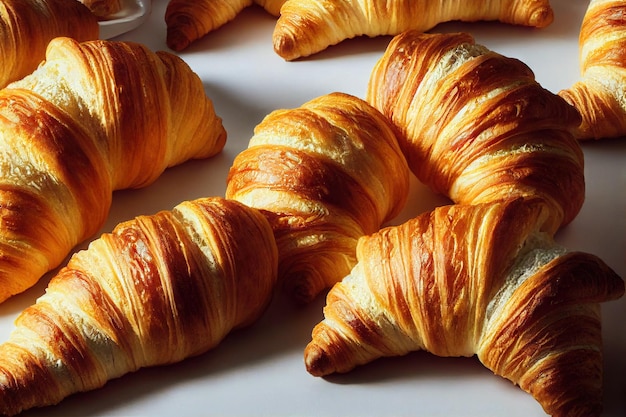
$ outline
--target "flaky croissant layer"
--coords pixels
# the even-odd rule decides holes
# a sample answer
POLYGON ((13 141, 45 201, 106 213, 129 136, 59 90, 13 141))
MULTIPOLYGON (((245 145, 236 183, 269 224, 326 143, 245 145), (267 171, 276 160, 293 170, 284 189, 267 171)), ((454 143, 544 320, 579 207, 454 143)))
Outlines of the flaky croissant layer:
POLYGON ((143 187, 155 181, 165 169, 193 158, 208 158, 220 152, 225 144, 226 132, 200 79, 181 58, 165 52, 155 53, 138 43, 105 41, 78 42, 68 38, 55 38, 48 46, 46 61, 32 74, 0 91, 0 253, 0 301, 31 287, 42 275, 60 264, 74 246, 96 233, 103 225, 110 207, 113 190, 143 187))
POLYGON ((380 357, 401 355, 418 350, 426 350, 440 356, 477 356, 484 365, 495 373, 510 380, 532 395, 551 416, 599 416, 602 406, 602 342, 599 303, 622 297, 625 283, 601 259, 589 254, 567 251, 558 245, 542 230, 544 222, 549 221, 549 210, 541 200, 528 201, 517 199, 504 202, 440 207, 397 226, 387 228, 359 240, 357 251, 358 262, 350 274, 330 290, 324 310, 324 319, 313 329, 312 338, 304 353, 307 370, 317 376, 347 371, 380 357))
POLYGON ((426 34, 416 31, 408 31, 394 37, 372 71, 367 92, 367 101, 391 119, 399 131, 398 140, 411 169, 422 182, 458 203, 473 204, 517 197, 541 197, 552 207, 553 220, 545 226, 553 231, 573 220, 581 209, 585 196, 584 159, 582 150, 572 134, 582 120, 580 114, 562 98, 540 86, 530 68, 519 60, 503 56, 479 44, 468 33, 426 34))
POLYGON ((270 219, 277 239, 280 254, 279 279, 296 302, 308 303, 321 292, 346 275, 354 264, 356 241, 361 235, 377 231, 382 224, 397 215, 407 200, 409 187, 409 170, 389 121, 378 111, 360 98, 342 93, 332 93, 315 98, 297 108, 277 110, 267 115, 256 128, 247 149, 237 155, 229 172, 226 196, 265 211, 270 219))
POLYGON ((8 341, 0 346, 0 414, 12 415, 29 408, 55 404, 72 393, 99 388, 109 380, 144 367, 172 363, 214 348, 231 330, 253 323, 266 308, 272 296, 277 274, 277 250, 270 225, 261 213, 240 203, 219 198, 207 198, 181 203, 171 211, 164 211, 152 216, 142 216, 117 226, 113 231, 92 242, 86 250, 76 253, 50 282, 45 294, 19 316, 8 341))

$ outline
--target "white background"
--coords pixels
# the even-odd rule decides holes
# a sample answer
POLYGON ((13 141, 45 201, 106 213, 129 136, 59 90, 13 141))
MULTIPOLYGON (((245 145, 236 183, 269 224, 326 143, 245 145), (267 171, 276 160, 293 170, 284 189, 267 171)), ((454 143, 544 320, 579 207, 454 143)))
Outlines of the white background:
MULTIPOLYGON (((382 359, 344 375, 323 379, 310 376, 304 369, 301 352, 310 339, 311 328, 322 318, 322 297, 305 308, 296 308, 278 298, 258 323, 251 327, 232 334, 215 350, 175 365, 142 370, 108 383, 104 388, 68 398, 59 405, 25 413, 32 416, 345 416, 517 416, 532 417, 545 415, 534 399, 507 381, 492 374, 474 358, 439 358, 421 351, 401 358, 382 359)), ((306 60, 286 62, 273 52, 271 39, 275 18, 255 6, 246 9, 233 21, 200 40, 180 54, 204 81, 205 88, 228 132, 228 141, 223 153, 206 161, 193 161, 167 171, 154 185, 141 190, 116 192, 110 217, 102 232, 110 231, 118 222, 140 215, 171 208, 182 200, 224 194, 227 171, 237 153, 246 147, 255 125, 273 109, 295 107, 320 95, 340 90, 363 98, 370 72, 384 50, 391 37, 353 39, 344 42, 306 60)), ((595 253, 622 275, 626 276, 626 138, 583 144, 586 160, 587 198, 577 219, 557 236, 558 241, 570 248, 595 253)), ((479 42, 493 50, 525 61, 535 72, 539 83, 555 92, 578 80, 578 35, 587 0, 552 0, 556 20, 550 27, 539 30, 494 23, 442 24, 433 31, 470 31, 479 42)), ((626 416, 626 299, 603 304, 605 352, 605 416, 626 416)), ((144 43, 154 50, 166 50, 164 15, 166 0, 156 1, 146 24, 120 38, 144 43)), ((0 306, 0 341, 8 337, 14 317, 44 291, 47 277, 39 285, 0 306)), ((414 181, 407 206, 395 224, 446 201, 414 181)))

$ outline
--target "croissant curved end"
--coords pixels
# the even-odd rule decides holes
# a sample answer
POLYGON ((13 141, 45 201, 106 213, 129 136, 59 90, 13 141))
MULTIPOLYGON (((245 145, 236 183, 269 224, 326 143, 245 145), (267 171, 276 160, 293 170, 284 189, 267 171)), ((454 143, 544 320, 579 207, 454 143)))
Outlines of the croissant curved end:
POLYGON ((293 36, 285 34, 278 34, 274 31, 273 40, 273 47, 275 52, 281 57, 287 61, 291 61, 295 60, 301 56, 296 46, 297 42, 293 36))
POLYGON ((334 372, 331 358, 329 354, 318 345, 311 343, 305 348, 304 359, 305 365, 307 372, 313 376, 320 377, 328 375, 334 372))
POLYGON ((554 12, 552 8, 548 6, 549 7, 541 7, 534 11, 531 15, 529 20, 529 24, 534 27, 540 28, 544 28, 550 25, 554 20, 554 12))
POLYGON ((190 39, 186 35, 183 31, 172 29, 174 30, 168 30, 166 36, 166 43, 169 48, 177 52, 180 52, 187 48, 191 43, 190 39))
POLYGON ((305 271, 301 274, 290 274, 290 279, 285 280, 283 283, 283 287, 286 293, 292 295, 296 304, 303 305, 310 304, 326 285, 324 281, 314 269, 310 271, 305 271))
POLYGON ((340 42, 345 38, 353 37, 355 34, 349 36, 345 34, 328 33, 327 21, 319 21, 309 16, 302 16, 297 12, 281 10, 281 15, 278 19, 272 35, 272 40, 274 51, 281 57, 287 61, 292 61, 310 56, 340 42))

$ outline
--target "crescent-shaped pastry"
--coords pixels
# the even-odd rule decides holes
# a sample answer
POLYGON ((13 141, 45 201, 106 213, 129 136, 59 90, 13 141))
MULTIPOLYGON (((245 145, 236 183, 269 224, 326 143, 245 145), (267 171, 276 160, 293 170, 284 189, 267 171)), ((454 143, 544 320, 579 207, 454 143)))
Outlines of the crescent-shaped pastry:
POLYGON ((48 46, 46 62, 30 75, 0 91, 0 302, 31 287, 47 272, 59 265, 77 244, 92 236, 103 226, 108 214, 114 190, 147 186, 155 181, 167 168, 195 158, 208 158, 222 151, 226 140, 226 132, 200 79, 181 58, 165 52, 154 53, 141 44, 110 41, 78 42, 68 38, 56 38, 48 46))
POLYGON ((372 71, 366 99, 391 119, 399 132, 398 139, 411 169, 420 180, 457 203, 474 204, 519 196, 544 198, 552 208, 553 214, 550 228, 554 231, 573 220, 582 206, 585 196, 584 159, 580 144, 572 135, 582 119, 577 111, 562 98, 540 86, 530 68, 519 60, 503 56, 475 42, 468 33, 426 34, 416 31, 408 31, 394 37, 372 71))
POLYGON ((0 414, 13 415, 30 408, 56 404, 71 394, 100 388, 108 381, 144 367, 169 364, 206 352, 216 346, 231 330, 252 324, 266 308, 273 294, 277 271, 277 250, 270 225, 261 213, 240 203, 219 198, 206 198, 182 203, 171 210, 121 223, 111 232, 93 241, 87 249, 76 253, 50 282, 45 294, 18 316, 16 326, 5 343, 0 345, 0 414))
POLYGON ((229 173, 226 196, 262 210, 267 213, 275 233, 280 255, 279 280, 293 299, 300 303, 307 303, 347 274, 354 264, 357 238, 375 231, 398 214, 407 200, 409 188, 409 171, 390 123, 381 113, 361 99, 344 93, 333 93, 318 97, 297 108, 277 110, 266 116, 256 128, 247 148, 236 157, 229 173))
POLYGON ((550 24, 553 19, 553 11, 548 0, 497 0, 493 1, 475 0, 363 0, 338 1, 316 0, 287 0, 283 6, 273 34, 273 43, 275 52, 286 60, 292 60, 317 53, 346 39, 362 36, 396 35, 407 30, 428 31, 440 23, 459 20, 471 22, 475 21, 496 20, 511 24, 537 27, 541 28, 550 24))
POLYGON ((602 409, 602 344, 600 303, 621 297, 624 292, 624 281, 599 258, 590 254, 568 251, 555 243, 550 234, 542 231, 550 217, 550 209, 540 200, 517 199, 490 203, 440 207, 397 226, 387 228, 359 240, 357 251, 358 262, 350 274, 329 291, 323 319, 312 331, 312 340, 304 351, 306 368, 315 376, 347 371, 381 357, 403 355, 413 351, 424 350, 443 357, 476 356, 488 369, 520 386, 537 400, 548 414, 557 417, 598 417, 602 409))

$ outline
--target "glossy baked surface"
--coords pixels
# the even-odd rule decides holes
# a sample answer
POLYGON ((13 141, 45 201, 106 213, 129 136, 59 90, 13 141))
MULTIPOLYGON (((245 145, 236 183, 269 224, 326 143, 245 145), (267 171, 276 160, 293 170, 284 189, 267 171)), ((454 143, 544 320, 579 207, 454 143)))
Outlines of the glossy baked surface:
MULTIPOLYGON (((487 370, 475 359, 459 358, 447 359, 420 352, 400 358, 379 360, 345 375, 320 379, 306 373, 302 355, 314 325, 322 318, 322 296, 306 308, 297 308, 278 298, 258 323, 247 329, 229 335, 223 343, 208 354, 171 366, 147 369, 108 383, 100 390, 73 396, 54 407, 24 413, 30 416, 112 416, 116 415, 187 416, 410 416, 545 416, 538 403, 528 394, 487 370)), ((170 209, 183 200, 224 195, 227 173, 236 155, 245 148, 259 120, 275 109, 296 107, 315 97, 335 91, 364 96, 371 69, 385 49, 390 37, 351 39, 302 61, 286 62, 273 52, 271 38, 275 19, 257 6, 246 9, 233 21, 200 40, 180 54, 200 76, 229 135, 222 154, 204 161, 194 161, 167 171, 156 183, 146 189, 116 192, 110 217, 102 231, 110 231, 116 224, 137 215, 170 209)), ((623 161, 626 156, 626 140, 618 139, 583 143, 587 187, 585 204, 577 218, 556 236, 564 246, 598 255, 621 276, 626 276, 626 172, 623 161)), ((433 31, 470 31, 478 42, 502 54, 521 59, 533 69, 541 85, 555 92, 578 81, 578 32, 588 1, 552 0, 556 18, 551 26, 538 30, 492 23, 438 25, 433 31)), ((604 304, 605 416, 622 417, 626 412, 624 400, 626 376, 624 325, 626 299, 604 304)), ((164 15, 166 0, 156 0, 146 23, 118 39, 140 41, 154 50, 166 50, 164 15)), ((45 290, 46 280, 0 306, 0 338, 7 339, 14 317, 45 290)), ((446 201, 413 180, 409 201, 394 225, 446 201)))

